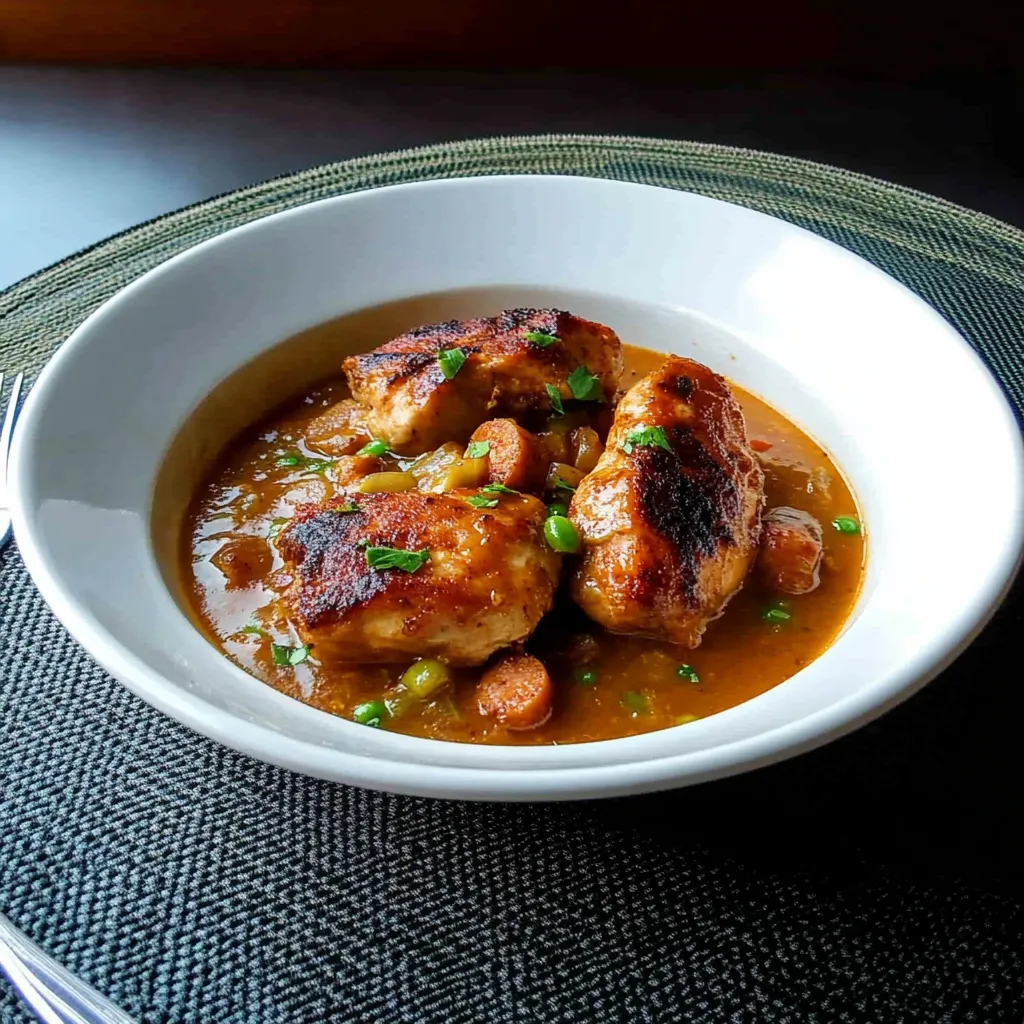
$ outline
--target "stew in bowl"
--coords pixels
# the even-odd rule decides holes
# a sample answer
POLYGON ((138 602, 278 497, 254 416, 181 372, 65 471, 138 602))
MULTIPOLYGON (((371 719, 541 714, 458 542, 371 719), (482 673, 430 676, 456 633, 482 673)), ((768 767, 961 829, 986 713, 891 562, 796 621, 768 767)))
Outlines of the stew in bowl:
POLYGON ((824 449, 784 415, 696 361, 623 344, 612 329, 555 309, 512 309, 487 317, 417 327, 373 350, 344 359, 344 370, 272 410, 227 445, 194 497, 182 536, 181 571, 198 624, 225 654, 264 683, 309 705, 369 726, 431 738, 483 743, 560 744, 619 737, 689 723, 775 687, 820 655, 840 632, 858 597, 865 558, 864 523, 845 477, 824 449))
POLYGON ((506 176, 423 182, 336 196, 251 221, 174 256, 115 293, 64 342, 33 386, 18 423, 8 478, 19 553, 52 611, 102 668, 163 714, 225 746, 270 763, 352 785, 459 799, 547 800, 619 795, 696 783, 790 757, 857 728, 908 697, 953 662, 998 607, 1021 559, 1024 476, 1020 431, 997 385, 965 340, 926 303, 856 255, 782 221, 688 192, 578 177, 506 176), (961 495, 984 495, 986 530, 977 530, 977 505, 961 495), (951 401, 970 431, 952 429, 951 401))

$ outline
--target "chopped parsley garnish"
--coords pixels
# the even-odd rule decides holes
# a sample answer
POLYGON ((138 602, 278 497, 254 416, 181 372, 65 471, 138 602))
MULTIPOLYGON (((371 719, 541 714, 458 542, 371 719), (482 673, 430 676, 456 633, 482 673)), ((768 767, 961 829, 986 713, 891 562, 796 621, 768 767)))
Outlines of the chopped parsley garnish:
POLYGON ((576 487, 560 477, 554 482, 553 489, 556 491, 564 491, 570 494, 574 494, 576 490, 576 487))
POLYGON ((359 456, 374 456, 379 457, 383 456, 387 453, 388 449, 386 442, 380 439, 372 439, 355 453, 359 456))
POLYGON ((792 617, 791 613, 788 609, 788 605, 786 601, 778 600, 771 605, 762 615, 764 621, 774 624, 780 624, 789 621, 792 617))
POLYGON ((306 456, 299 452, 292 452, 277 459, 277 466, 283 468, 299 468, 319 473, 323 473, 333 463, 333 459, 319 459, 306 456))
POLYGON ((311 645, 303 645, 295 647, 274 643, 270 645, 273 663, 278 666, 287 667, 297 666, 308 658, 311 650, 311 645))
POLYGON ((264 638, 266 635, 265 631, 257 625, 250 624, 245 626, 239 631, 241 634, 252 635, 256 635, 264 638))
POLYGON ((585 687, 591 687, 597 684, 597 672, 591 669, 583 669, 576 672, 575 677, 576 681, 581 685, 585 687))
POLYGON ((598 377, 590 373, 586 366, 580 365, 567 377, 567 383, 575 399, 586 401, 598 401, 603 399, 604 393, 598 377))
POLYGON ((553 385, 548 382, 545 386, 550 402, 552 410, 559 415, 564 415, 564 408, 559 390, 553 385))
POLYGON ((478 494, 466 499, 475 508, 493 508, 499 504, 499 499, 486 497, 486 495, 498 495, 502 494, 517 495, 521 493, 500 483, 495 482, 483 486, 478 494))
POLYGON ((410 573, 414 573, 430 560, 430 554, 428 548, 417 551, 387 547, 367 546, 365 553, 368 566, 377 570, 398 569, 410 573))
POLYGON ((358 540, 355 544, 356 549, 364 550, 368 547, 369 541, 365 538, 358 540))
POLYGON ((677 677, 693 684, 699 684, 700 680, 698 673, 688 664, 682 664, 675 669, 677 677))
POLYGON ((267 539, 275 539, 290 521, 288 517, 274 517, 270 522, 267 534, 267 539))
POLYGON ((659 426, 648 427, 643 424, 629 431, 622 449, 627 455, 632 453, 633 449, 638 446, 659 447, 667 451, 672 451, 664 429, 659 426))
POLYGON ((490 445, 489 441, 484 440, 482 441, 471 441, 468 446, 465 453, 465 457, 472 459, 482 458, 488 455, 490 451, 490 445))
POLYGON ((459 372, 465 363, 467 358, 466 354, 459 348, 453 348, 439 352, 437 357, 442 373, 446 380, 452 380, 459 372))
POLYGON ((358 512, 361 510, 355 500, 350 499, 341 505, 330 506, 329 511, 336 513, 340 513, 345 514, 358 512))
POLYGON ((529 341, 541 348, 545 348, 561 340, 557 336, 540 331, 530 331, 525 333, 524 337, 529 341))
POLYGON ((636 691, 627 691, 623 696, 620 702, 633 718, 651 713, 651 706, 649 698, 643 693, 636 691))
POLYGON ((389 713, 387 705, 382 701, 377 700, 359 704, 353 708, 352 717, 356 723, 380 729, 383 720, 389 713))
POLYGON ((839 516, 832 520, 832 525, 834 529, 843 534, 854 535, 861 533, 861 526, 859 522, 856 518, 849 516, 839 516))

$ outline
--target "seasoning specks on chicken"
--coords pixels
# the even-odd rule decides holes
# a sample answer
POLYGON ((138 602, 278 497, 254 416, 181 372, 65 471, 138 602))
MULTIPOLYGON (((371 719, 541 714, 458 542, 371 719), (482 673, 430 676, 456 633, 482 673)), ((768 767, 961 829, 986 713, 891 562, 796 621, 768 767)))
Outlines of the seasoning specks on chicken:
POLYGON ((694 361, 672 356, 660 368, 632 387, 619 402, 604 454, 578 488, 570 506, 570 517, 584 537, 583 555, 573 582, 573 596, 589 616, 613 632, 640 634, 696 648, 708 623, 719 615, 742 584, 757 552, 763 496, 763 472, 748 443, 742 413, 725 380, 694 361))
POLYGON ((597 379, 594 396, 610 402, 615 395, 622 370, 621 342, 611 329, 556 309, 512 309, 491 318, 447 322, 417 328, 365 354, 350 357, 342 363, 354 398, 368 407, 371 433, 387 440, 394 451, 417 455, 447 440, 463 439, 488 418, 550 411, 553 402, 548 387, 554 388, 565 404, 575 397, 568 378, 582 368, 597 379), (446 370, 438 360, 439 354, 456 350, 466 357, 446 370))

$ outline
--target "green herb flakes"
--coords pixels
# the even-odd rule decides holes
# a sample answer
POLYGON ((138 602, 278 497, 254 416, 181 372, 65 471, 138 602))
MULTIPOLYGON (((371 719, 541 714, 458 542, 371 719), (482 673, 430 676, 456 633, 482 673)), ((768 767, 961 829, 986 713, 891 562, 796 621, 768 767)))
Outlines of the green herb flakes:
POLYGON ((429 561, 430 555, 428 548, 417 551, 387 547, 380 547, 368 546, 365 552, 366 560, 368 566, 379 571, 390 569, 398 569, 408 573, 414 573, 429 561))
POLYGON ((328 467, 332 465, 334 460, 330 459, 320 459, 306 456, 299 452, 293 452, 278 458, 276 465, 281 468, 295 468, 318 473, 323 473, 328 467))
POLYGON ((460 348, 454 348, 440 351, 437 356, 442 373, 446 380, 451 380, 457 375, 464 365, 467 359, 466 355, 460 348))
POLYGON ((580 365, 567 377, 567 383, 574 398, 583 401, 599 401, 604 399, 604 393, 598 377, 590 373, 586 366, 580 365))
POLYGON ((540 348, 545 348, 560 341, 557 336, 540 331, 529 331, 524 334, 524 338, 540 348))
POLYGON ((658 447, 670 452, 672 451, 664 429, 659 426, 648 427, 642 424, 627 433, 626 440, 621 449, 627 454, 631 454, 635 447, 658 447))
POLYGON ((303 645, 295 647, 273 643, 271 647, 272 660, 275 665, 283 667, 294 667, 307 660, 312 649, 311 645, 303 645))

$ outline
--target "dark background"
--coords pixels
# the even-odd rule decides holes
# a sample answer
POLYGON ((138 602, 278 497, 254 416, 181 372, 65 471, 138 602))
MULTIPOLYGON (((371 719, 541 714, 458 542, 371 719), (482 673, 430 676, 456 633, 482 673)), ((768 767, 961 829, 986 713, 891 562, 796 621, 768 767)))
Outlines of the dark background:
POLYGON ((701 140, 762 149, 818 160, 909 185, 1024 226, 1024 90, 1014 69, 948 71, 903 81, 833 72, 689 70, 496 71, 209 68, 70 66, 0 65, 0 288, 86 245, 171 209, 260 180, 320 163, 386 150, 476 136, 549 132, 620 133, 701 140))
POLYGON ((706 0, 638 0, 627 5, 586 3, 581 0, 392 0, 386 3, 345 0, 6 0, 0 12, 0 60, 129 63, 209 64, 470 70, 567 68, 597 72, 656 67, 678 70, 841 71, 907 80, 928 73, 1013 67, 1019 59, 1020 5, 992 0, 975 0, 970 5, 881 0, 732 0, 728 4, 706 0))
POLYGON ((559 132, 638 134, 740 145, 819 160, 898 181, 1024 226, 1022 5, 988 0, 961 5, 841 0, 635 2, 625 6, 565 0, 395 0, 384 3, 319 0, 3 0, 0 4, 0 287, 101 238, 160 213, 229 189, 322 162, 391 149, 483 135, 559 132))

